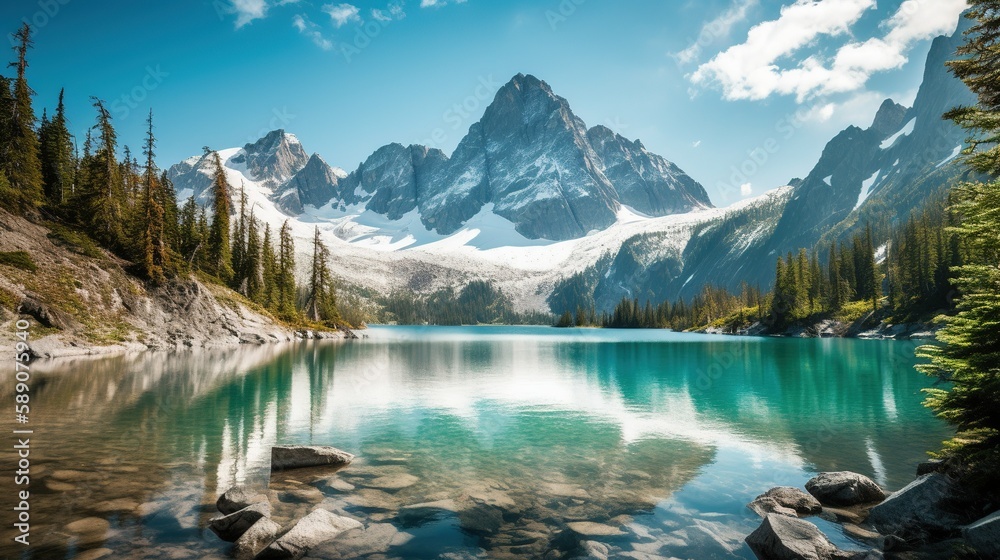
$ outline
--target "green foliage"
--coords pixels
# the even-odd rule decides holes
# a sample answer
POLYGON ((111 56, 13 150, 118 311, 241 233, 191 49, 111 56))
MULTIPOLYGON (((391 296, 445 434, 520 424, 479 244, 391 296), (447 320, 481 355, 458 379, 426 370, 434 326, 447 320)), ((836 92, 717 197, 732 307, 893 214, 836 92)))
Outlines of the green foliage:
POLYGON ((456 325, 501 324, 537 324, 552 325, 553 319, 552 315, 540 313, 521 313, 515 312, 509 298, 501 291, 488 282, 474 280, 457 292, 451 288, 442 289, 425 296, 419 296, 410 292, 398 292, 380 300, 383 310, 378 320, 385 323, 411 324, 456 325))
POLYGON ((32 93, 26 79, 27 51, 32 47, 31 26, 25 23, 13 36, 16 41, 17 61, 11 64, 17 68, 17 76, 13 85, 13 95, 10 94, 9 80, 4 79, 0 89, 0 109, 5 115, 0 125, 3 129, 0 135, 0 165, 8 183, 5 188, 10 196, 3 199, 3 205, 12 210, 24 210, 40 206, 43 202, 42 187, 42 171, 39 156, 39 142, 35 128, 36 119, 31 100, 32 93))
POLYGON ((64 90, 60 90, 56 112, 51 121, 46 121, 43 116, 42 124, 39 130, 41 170, 46 199, 50 205, 57 207, 65 203, 67 195, 73 191, 75 168, 73 140, 67 126, 64 102, 64 90))
POLYGON ((959 457, 976 474, 995 473, 1000 467, 1000 410, 996 407, 1000 399, 1000 217, 996 213, 1000 206, 1000 182, 961 185, 954 189, 954 209, 963 216, 962 224, 953 230, 970 245, 971 263, 956 267, 954 282, 961 293, 955 315, 943 318, 945 326, 938 334, 938 345, 921 346, 917 354, 929 361, 917 367, 922 372, 949 382, 951 388, 935 388, 928 391, 926 403, 940 417, 955 425, 957 432, 955 438, 945 442, 944 454, 959 457))
POLYGON ((230 219, 231 208, 229 193, 230 189, 223 164, 218 152, 212 152, 206 148, 206 154, 210 154, 213 159, 215 166, 212 185, 213 193, 213 213, 207 241, 207 267, 209 272, 224 282, 229 282, 234 274, 232 263, 230 219))
POLYGON ((321 239, 319 228, 317 227, 314 234, 313 247, 313 254, 308 291, 307 302, 305 308, 306 318, 311 321, 335 326, 340 318, 337 308, 336 293, 331 275, 329 261, 330 255, 329 250, 321 239))
POLYGON ((84 232, 71 228, 59 223, 50 222, 45 224, 51 232, 47 235, 51 241, 76 253, 92 258, 102 258, 104 255, 97 243, 84 232))
POLYGON ((0 252, 0 265, 5 265, 10 266, 31 272, 35 272, 39 269, 28 252, 24 251, 15 251, 13 252, 0 252))

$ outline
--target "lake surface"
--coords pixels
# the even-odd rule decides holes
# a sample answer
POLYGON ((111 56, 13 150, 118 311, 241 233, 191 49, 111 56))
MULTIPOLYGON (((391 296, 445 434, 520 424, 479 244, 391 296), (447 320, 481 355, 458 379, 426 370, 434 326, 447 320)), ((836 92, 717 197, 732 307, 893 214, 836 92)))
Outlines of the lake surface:
MULTIPOLYGON (((362 519, 371 530, 342 544, 333 541, 309 558, 372 556, 382 558, 541 557, 553 549, 570 556, 583 539, 603 543, 620 558, 754 558, 742 540, 760 521, 744 505, 774 485, 800 486, 819 470, 853 470, 870 476, 891 490, 912 481, 916 464, 949 433, 921 404, 921 390, 931 382, 914 371, 913 344, 904 342, 725 337, 664 332, 522 327, 373 327, 366 339, 350 343, 314 342, 292 345, 35 363, 33 377, 31 547, 13 546, 7 505, 2 558, 93 558, 108 551, 106 558, 225 558, 230 548, 207 529, 218 493, 240 481, 270 491, 276 520, 288 522, 319 506, 362 519), (291 471, 269 476, 269 452, 273 444, 333 445, 359 456, 353 465, 339 472, 291 471)), ((855 546, 835 525, 813 519, 840 546, 855 546)), ((13 482, 5 475, 0 488, 12 500, 13 482)), ((5 383, 2 396, 12 403, 12 383, 5 383)))

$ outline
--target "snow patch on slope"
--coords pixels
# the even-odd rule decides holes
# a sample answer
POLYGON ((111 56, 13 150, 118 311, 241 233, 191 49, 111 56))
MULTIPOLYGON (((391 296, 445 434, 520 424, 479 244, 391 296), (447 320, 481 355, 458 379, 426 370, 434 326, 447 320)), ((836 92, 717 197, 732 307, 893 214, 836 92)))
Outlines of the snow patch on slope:
POLYGON ((908 121, 901 130, 881 143, 880 149, 885 150, 893 146, 899 138, 908 135, 914 131, 916 120, 916 116, 908 121))

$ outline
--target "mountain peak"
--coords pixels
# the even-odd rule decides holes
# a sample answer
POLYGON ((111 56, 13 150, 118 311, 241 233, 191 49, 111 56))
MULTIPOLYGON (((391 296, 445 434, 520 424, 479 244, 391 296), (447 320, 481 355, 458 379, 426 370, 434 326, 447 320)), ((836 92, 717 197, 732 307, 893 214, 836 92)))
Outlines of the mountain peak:
POLYGON ((309 160, 309 156, 295 136, 282 129, 277 129, 269 132, 255 142, 245 144, 240 154, 234 159, 234 163, 242 163, 246 165, 248 171, 255 180, 272 183, 276 186, 286 181, 305 166, 309 160))
POLYGON ((896 103, 891 99, 886 99, 879 108, 874 119, 870 129, 878 133, 881 139, 885 139, 899 131, 904 123, 909 110, 908 108, 896 103))

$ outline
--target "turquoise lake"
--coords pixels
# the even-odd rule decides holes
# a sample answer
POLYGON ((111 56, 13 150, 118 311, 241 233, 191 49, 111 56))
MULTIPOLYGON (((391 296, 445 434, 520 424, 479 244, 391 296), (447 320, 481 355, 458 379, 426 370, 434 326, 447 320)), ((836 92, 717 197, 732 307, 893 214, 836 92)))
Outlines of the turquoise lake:
MULTIPOLYGON (((207 529, 218 493, 239 482, 270 491, 276 521, 288 523, 318 506, 358 518, 373 529, 341 546, 334 540, 307 558, 378 558, 573 557, 584 541, 599 542, 621 558, 754 558, 742 539, 760 523, 745 504, 774 485, 802 486, 817 471, 850 470, 866 474, 892 491, 913 480, 916 465, 950 433, 920 402, 931 380, 914 371, 913 342, 728 337, 641 330, 556 329, 541 327, 372 327, 363 340, 52 361, 33 365, 31 547, 12 546, 13 530, 4 522, 3 558, 226 558, 230 548, 207 529), (274 444, 332 445, 359 456, 353 465, 336 473, 312 470, 269 474, 269 452, 274 444)), ((840 547, 856 547, 835 524, 812 518, 840 547)), ((2 490, 12 496, 12 481, 5 481, 2 490)))

